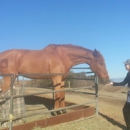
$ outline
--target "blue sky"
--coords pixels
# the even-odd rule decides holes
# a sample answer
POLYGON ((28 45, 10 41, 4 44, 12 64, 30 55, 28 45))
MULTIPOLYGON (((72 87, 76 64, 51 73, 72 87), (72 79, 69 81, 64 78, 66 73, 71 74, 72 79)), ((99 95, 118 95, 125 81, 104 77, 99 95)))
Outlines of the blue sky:
POLYGON ((103 55, 105 59, 108 72, 109 72, 110 78, 120 78, 125 77, 127 72, 124 67, 123 62, 130 58, 130 0, 77 0, 0 0, 0 52, 13 48, 18 49, 41 49, 48 45, 52 43, 57 44, 66 44, 70 43, 72 44, 81 46, 92 50, 96 49, 100 51, 103 55))

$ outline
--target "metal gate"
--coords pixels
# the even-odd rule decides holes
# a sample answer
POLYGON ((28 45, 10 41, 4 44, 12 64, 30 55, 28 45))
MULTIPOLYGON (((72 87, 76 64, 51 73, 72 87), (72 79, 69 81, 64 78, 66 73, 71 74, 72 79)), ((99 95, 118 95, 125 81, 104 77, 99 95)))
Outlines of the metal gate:
MULTIPOLYGON (((14 117, 13 108, 13 99, 16 98, 29 96, 34 95, 44 94, 51 93, 59 92, 63 91, 63 90, 51 90, 44 92, 39 92, 31 94, 21 94, 14 96, 13 93, 13 76, 15 75, 11 74, 1 74, 0 76, 10 76, 11 80, 10 89, 10 96, 2 97, 0 97, 0 99, 10 99, 10 107, 11 105, 10 110, 9 117, 6 119, 4 119, 0 120, 0 122, 5 121, 9 121, 9 130, 12 130, 13 125, 12 127, 13 120, 16 120, 20 118, 24 118, 37 115, 39 114, 43 114, 53 112, 60 110, 71 108, 79 106, 86 104, 96 103, 95 104, 95 115, 93 116, 92 117, 96 116, 97 114, 98 116, 98 77, 95 73, 94 76, 94 78, 93 79, 83 78, 85 79, 78 78, 80 79, 76 78, 72 78, 78 80, 94 80, 95 84, 95 92, 93 93, 86 93, 92 95, 96 96, 95 97, 95 100, 89 102, 85 102, 80 104, 75 104, 77 105, 70 106, 63 108, 52 110, 50 110, 38 113, 25 115, 16 117, 14 117)), ((17 76, 44 76, 65 75, 62 73, 53 73, 49 74, 20 74, 17 76)), ((93 86, 88 86, 86 87, 75 88, 65 89, 64 91, 67 92, 75 92, 75 90, 83 89, 87 89, 92 87, 93 86)), ((71 68, 74 69, 91 69, 89 68, 71 68)), ((94 72, 86 72, 86 74, 89 74, 94 72)), ((24 83, 23 84, 24 86, 24 83)))

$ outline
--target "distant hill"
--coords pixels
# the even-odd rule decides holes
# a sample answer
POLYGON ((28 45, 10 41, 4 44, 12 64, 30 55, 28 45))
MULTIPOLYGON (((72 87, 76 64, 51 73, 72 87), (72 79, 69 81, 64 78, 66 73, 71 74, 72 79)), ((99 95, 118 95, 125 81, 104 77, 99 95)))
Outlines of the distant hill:
POLYGON ((115 82, 121 82, 125 79, 123 78, 113 78, 111 79, 110 80, 110 81, 115 82))

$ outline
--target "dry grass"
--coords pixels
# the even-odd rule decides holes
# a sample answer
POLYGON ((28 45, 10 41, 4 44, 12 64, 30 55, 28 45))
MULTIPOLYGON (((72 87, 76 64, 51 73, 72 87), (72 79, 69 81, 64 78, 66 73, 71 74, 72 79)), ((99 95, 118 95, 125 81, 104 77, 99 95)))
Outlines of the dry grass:
POLYGON ((44 128, 42 128, 38 127, 33 129, 34 130, 106 130, 104 129, 111 130, 121 130, 125 127, 123 125, 121 126, 122 128, 119 127, 117 122, 115 120, 115 124, 114 125, 111 121, 111 119, 109 120, 108 118, 108 120, 100 115, 99 116, 82 121, 73 122, 65 123, 57 125, 44 128))
MULTIPOLYGON (((106 130, 104 129, 111 130, 124 130, 125 128, 125 124, 122 113, 122 108, 125 102, 126 98, 126 88, 116 87, 117 88, 111 87, 107 88, 103 87, 105 88, 100 88, 99 95, 99 115, 93 118, 92 118, 85 120, 73 122, 64 123, 57 125, 44 128, 37 127, 32 130, 106 130)), ((67 97, 74 101, 75 98, 78 99, 75 101, 80 102, 82 101, 80 100, 86 100, 86 98, 84 95, 71 95, 67 97), (77 98, 76 98, 77 96, 79 97, 77 98)))
MULTIPOLYGON (((93 118, 88 119, 80 121, 70 122, 59 124, 57 125, 44 128, 37 127, 32 130, 107 130, 122 130, 125 128, 125 124, 122 113, 122 108, 125 102, 126 98, 126 88, 118 87, 100 87, 99 90, 99 115, 93 118)), ((69 101, 77 103, 80 103, 90 99, 91 101, 91 97, 89 97, 84 94, 75 94, 70 93, 66 94, 66 100, 69 101)), ((46 108, 40 104, 33 106, 32 107, 33 101, 30 106, 30 104, 27 105, 27 111, 31 113, 32 112, 39 107, 40 109, 38 110, 42 110, 46 108)), ((43 117, 44 116, 40 115, 38 116, 27 118, 27 122, 28 122, 43 118, 43 117)), ((87 91, 93 92, 93 90, 82 90, 89 92, 87 91)), ((45 115, 44 118, 48 117, 48 115, 45 115)))

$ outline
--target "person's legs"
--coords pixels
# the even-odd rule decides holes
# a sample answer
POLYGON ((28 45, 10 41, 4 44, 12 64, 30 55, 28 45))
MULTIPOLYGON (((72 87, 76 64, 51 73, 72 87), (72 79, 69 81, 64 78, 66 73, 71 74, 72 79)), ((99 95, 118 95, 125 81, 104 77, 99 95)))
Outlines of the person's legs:
POLYGON ((126 102, 123 108, 123 112, 124 118, 126 124, 127 130, 130 130, 130 103, 128 103, 126 102))

